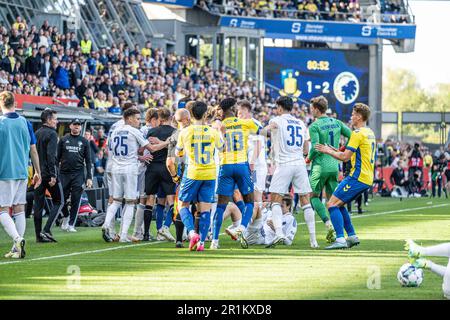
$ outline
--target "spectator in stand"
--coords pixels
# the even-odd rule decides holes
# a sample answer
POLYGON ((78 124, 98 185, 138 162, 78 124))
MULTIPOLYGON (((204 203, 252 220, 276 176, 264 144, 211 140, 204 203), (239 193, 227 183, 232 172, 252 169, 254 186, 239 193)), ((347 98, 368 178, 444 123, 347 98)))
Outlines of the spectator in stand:
POLYGON ((38 51, 35 47, 32 51, 32 55, 27 58, 26 60, 25 67, 26 73, 34 75, 39 75, 40 69, 40 58, 38 55, 38 51))
POLYGON ((106 94, 102 91, 98 91, 97 96, 97 97, 94 101, 96 110, 104 111, 108 110, 111 105, 107 100, 106 98, 106 94))
POLYGON ((14 51, 11 47, 8 51, 7 57, 4 58, 1 62, 1 69, 5 70, 7 73, 12 74, 16 63, 16 59, 14 56, 14 51))
POLYGON ((97 138, 95 138, 95 142, 98 148, 101 149, 106 149, 107 145, 107 142, 105 134, 104 129, 105 128, 101 127, 97 130, 97 138))
POLYGON ((24 72, 25 74, 25 62, 27 57, 25 56, 24 51, 22 46, 19 46, 17 49, 17 51, 14 57, 17 62, 20 63, 21 67, 20 66, 19 72, 23 74, 24 72))
POLYGON ((62 60, 59 64, 55 71, 54 77, 54 81, 57 88, 64 89, 68 89, 70 88, 69 75, 69 71, 67 68, 66 61, 62 60))
POLYGON ((99 151, 99 149, 96 144, 95 141, 95 140, 92 134, 92 129, 90 128, 88 128, 85 130, 84 139, 85 137, 87 141, 88 140, 90 147, 90 158, 92 162, 93 166, 94 165, 97 158, 97 155, 99 151))
POLYGON ((97 180, 99 189, 100 188, 102 188, 104 184, 103 179, 104 174, 106 166, 107 159, 105 158, 103 150, 99 150, 98 154, 97 155, 97 159, 95 163, 95 167, 94 176, 97 180))
POLYGON ((48 31, 44 31, 44 29, 40 29, 39 34, 39 38, 38 47, 44 47, 46 50, 49 46, 48 31))
POLYGON ((145 58, 152 57, 152 53, 153 53, 152 49, 152 45, 151 41, 147 41, 144 48, 142 48, 141 53, 141 55, 145 58))
POLYGON ((116 97, 114 97, 113 100, 113 104, 108 108, 108 112, 117 115, 121 115, 121 109, 119 103, 119 99, 116 97))
POLYGON ((94 97, 93 90, 90 88, 89 87, 86 91, 86 92, 82 99, 80 100, 79 105, 79 106, 84 108, 87 109, 96 109, 95 99, 94 97))
POLYGON ((25 21, 23 21, 21 16, 17 16, 16 19, 17 20, 13 23, 12 28, 20 32, 22 32, 27 29, 27 25, 25 21))
POLYGON ((89 35, 87 34, 85 34, 83 39, 81 40, 80 45, 81 49, 81 53, 86 56, 90 54, 91 52, 92 46, 92 42, 89 38, 89 35))

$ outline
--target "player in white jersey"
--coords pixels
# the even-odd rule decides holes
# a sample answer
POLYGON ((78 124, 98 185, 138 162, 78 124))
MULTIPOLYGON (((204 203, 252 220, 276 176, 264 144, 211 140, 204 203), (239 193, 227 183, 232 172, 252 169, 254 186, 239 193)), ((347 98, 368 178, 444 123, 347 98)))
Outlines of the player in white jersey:
POLYGON ((268 126, 263 130, 263 134, 270 130, 274 159, 276 167, 274 172, 269 190, 271 196, 272 208, 273 224, 275 228, 276 236, 268 247, 284 242, 285 239, 282 231, 282 218, 281 201, 284 195, 289 193, 289 188, 292 183, 295 192, 299 194, 302 207, 305 219, 310 235, 310 246, 313 248, 319 248, 315 236, 315 221, 314 212, 310 204, 309 195, 312 192, 309 181, 304 156, 309 151, 309 135, 306 125, 300 120, 291 115, 293 107, 293 101, 290 97, 284 96, 278 98, 276 102, 280 116, 271 119, 268 126))
MULTIPOLYGON (((108 205, 111 205, 113 201, 112 194, 112 188, 111 181, 112 173, 111 166, 112 168, 111 156, 112 152, 110 144, 110 138, 113 131, 117 128, 125 124, 124 119, 122 118, 111 125, 107 135, 108 142, 107 145, 107 160, 105 168, 104 178, 104 183, 108 189, 109 194, 108 205)), ((122 109, 122 113, 131 108, 136 108, 133 103, 126 102, 122 109)), ((110 227, 110 232, 115 239, 113 232, 114 228, 114 222, 110 227)))
MULTIPOLYGON (((248 142, 248 158, 253 177, 254 187, 254 198, 255 202, 254 213, 261 211, 262 203, 262 197, 265 190, 267 173, 268 173, 265 148, 266 144, 266 138, 262 135, 249 135, 248 142)), ((238 101, 238 118, 243 119, 251 119, 252 115, 251 104, 245 100, 238 101)), ((262 129, 262 124, 254 118, 253 121, 262 129)))
POLYGON ((107 143, 108 151, 108 158, 106 163, 104 179, 105 184, 107 187, 110 193, 110 202, 112 201, 111 194, 111 179, 112 169, 111 171, 112 165, 112 160, 111 162, 112 152, 110 142, 111 135, 113 131, 119 127, 123 126, 125 123, 123 119, 121 119, 113 124, 110 128, 109 132, 108 133, 108 145, 107 143))
POLYGON ((134 108, 129 108, 123 115, 124 121, 124 125, 116 128, 111 134, 109 144, 111 153, 110 156, 112 174, 110 183, 111 187, 110 191, 113 199, 112 204, 108 207, 106 216, 102 231, 104 240, 108 242, 112 241, 109 228, 113 222, 117 211, 121 206, 123 198, 126 203, 124 209, 120 239, 121 242, 131 242, 128 238, 128 230, 132 221, 134 213, 134 206, 137 197, 138 171, 138 153, 140 148, 144 147, 149 150, 153 150, 150 144, 142 135, 138 129, 140 125, 140 111, 134 108))

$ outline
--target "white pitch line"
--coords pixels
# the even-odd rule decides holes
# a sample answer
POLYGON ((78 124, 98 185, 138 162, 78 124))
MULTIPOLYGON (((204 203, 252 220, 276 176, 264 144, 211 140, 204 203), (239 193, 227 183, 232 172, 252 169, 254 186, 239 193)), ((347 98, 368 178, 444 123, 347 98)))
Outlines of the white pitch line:
MULTIPOLYGON (((434 208, 446 206, 449 206, 450 204, 440 204, 438 205, 437 205, 422 207, 403 209, 395 210, 376 213, 363 215, 358 215, 356 216, 352 215, 351 218, 352 220, 358 218, 365 218, 382 215, 390 214, 394 213, 407 212, 417 210, 434 208)), ((324 223, 320 220, 316 220, 316 223, 324 223)), ((304 225, 307 224, 303 222, 298 224, 304 225)))
MULTIPOLYGON (((86 254, 98 253, 117 250, 127 248, 132 248, 136 247, 152 245, 162 243, 161 241, 157 242, 153 242, 140 244, 120 246, 109 248, 77 252, 53 256, 44 257, 29 259, 16 260, 12 261, 0 262, 0 266, 5 265, 19 263, 35 261, 47 260, 61 258, 86 254)), ((370 217, 395 213, 405 212, 417 210, 427 209, 440 207, 449 206, 450 204, 440 204, 437 205, 422 207, 403 209, 383 212, 365 215, 353 216, 352 219, 370 217)), ((316 221, 316 223, 320 223, 323 221, 316 221)), ((303 225, 306 223, 298 223, 303 225)))
POLYGON ((159 241, 155 242, 151 242, 147 243, 130 245, 118 246, 109 248, 101 249, 86 251, 77 252, 66 254, 52 256, 29 259, 26 259, 16 260, 4 262, 0 262, 0 265, 4 265, 24 262, 33 261, 47 260, 67 257, 80 255, 85 254, 99 253, 102 252, 113 251, 126 248, 132 247, 136 247, 152 245, 160 243, 162 243, 162 241, 159 241))

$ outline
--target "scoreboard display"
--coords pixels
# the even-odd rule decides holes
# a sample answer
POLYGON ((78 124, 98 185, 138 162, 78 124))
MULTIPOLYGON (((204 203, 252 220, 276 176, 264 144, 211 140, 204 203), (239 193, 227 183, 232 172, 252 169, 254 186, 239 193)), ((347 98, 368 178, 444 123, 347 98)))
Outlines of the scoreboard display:
POLYGON ((332 111, 337 113, 340 120, 349 121, 353 104, 357 102, 368 104, 369 78, 369 50, 351 50, 305 49, 264 47, 264 81, 280 89, 277 95, 287 95, 297 99, 300 103, 304 101, 308 102, 313 97, 322 95, 327 98, 332 111))

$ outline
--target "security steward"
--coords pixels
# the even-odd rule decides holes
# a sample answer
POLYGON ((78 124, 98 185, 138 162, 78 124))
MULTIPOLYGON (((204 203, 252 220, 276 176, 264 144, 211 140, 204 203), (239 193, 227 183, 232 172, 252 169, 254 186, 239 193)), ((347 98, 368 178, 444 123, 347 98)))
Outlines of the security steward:
POLYGON ((61 227, 64 230, 70 232, 76 232, 75 225, 81 201, 81 196, 83 192, 83 186, 86 176, 86 188, 92 188, 92 172, 91 168, 92 164, 90 157, 90 146, 88 140, 81 135, 81 121, 78 119, 73 119, 70 125, 70 132, 60 139, 58 145, 57 160, 60 170, 60 178, 62 185, 64 195, 64 199, 68 199, 70 194, 71 209, 70 207, 70 219, 69 212, 66 201, 62 210, 64 217, 61 227), (86 171, 87 176, 84 175, 86 171))

